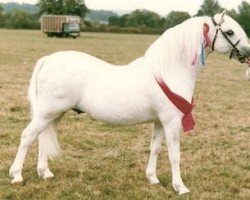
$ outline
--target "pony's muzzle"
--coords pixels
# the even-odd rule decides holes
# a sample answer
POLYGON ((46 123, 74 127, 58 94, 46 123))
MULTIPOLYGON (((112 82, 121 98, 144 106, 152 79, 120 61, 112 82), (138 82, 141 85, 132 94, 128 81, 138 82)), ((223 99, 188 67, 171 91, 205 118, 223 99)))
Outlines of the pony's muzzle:
POLYGON ((250 58, 250 45, 245 46, 247 45, 243 46, 240 48, 236 48, 238 47, 233 48, 230 55, 230 59, 233 58, 237 59, 239 62, 243 63, 247 63, 249 66, 250 58))

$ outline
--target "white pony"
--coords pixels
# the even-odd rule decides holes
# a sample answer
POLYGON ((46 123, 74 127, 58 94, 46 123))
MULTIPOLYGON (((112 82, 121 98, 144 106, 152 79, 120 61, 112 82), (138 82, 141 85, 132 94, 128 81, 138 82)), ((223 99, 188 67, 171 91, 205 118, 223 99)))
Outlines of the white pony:
POLYGON ((151 184, 159 183, 156 173, 156 166, 158 154, 163 140, 166 136, 172 171, 172 183, 175 190, 180 194, 189 192, 182 180, 180 170, 180 129, 185 115, 165 94, 164 87, 169 87, 173 93, 177 94, 185 100, 191 102, 199 69, 204 63, 205 56, 214 49, 218 52, 225 54, 232 53, 231 57, 235 57, 242 62, 247 62, 250 55, 250 47, 245 33, 239 25, 231 18, 223 14, 216 14, 213 20, 209 17, 198 17, 190 19, 175 27, 168 30, 153 43, 142 57, 125 66, 120 67, 114 66, 88 54, 72 51, 58 52, 41 58, 37 63, 32 76, 29 89, 29 95, 32 111, 32 120, 22 133, 20 145, 14 162, 10 169, 13 184, 19 184, 23 183, 22 172, 23 164, 30 144, 37 138, 39 139, 39 150, 37 170, 39 175, 46 179, 54 176, 48 167, 48 158, 52 158, 58 155, 59 147, 56 134, 53 127, 55 121, 68 111, 72 109, 78 112, 86 112, 94 118, 109 123, 126 125, 150 122, 154 122, 154 129, 151 142, 151 151, 146 172, 146 176, 151 184), (222 34, 226 34, 227 38, 222 34))

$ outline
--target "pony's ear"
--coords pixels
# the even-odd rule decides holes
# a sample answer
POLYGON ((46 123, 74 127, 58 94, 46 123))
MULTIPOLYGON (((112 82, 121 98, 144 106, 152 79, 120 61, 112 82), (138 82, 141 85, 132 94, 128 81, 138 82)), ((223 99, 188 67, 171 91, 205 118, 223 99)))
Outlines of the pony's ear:
POLYGON ((224 21, 224 17, 226 14, 226 10, 225 9, 221 12, 223 13, 217 14, 219 18, 220 16, 220 22, 217 24, 221 25, 224 21))
POLYGON ((224 9, 221 14, 221 19, 223 19, 226 14, 226 9, 224 9))

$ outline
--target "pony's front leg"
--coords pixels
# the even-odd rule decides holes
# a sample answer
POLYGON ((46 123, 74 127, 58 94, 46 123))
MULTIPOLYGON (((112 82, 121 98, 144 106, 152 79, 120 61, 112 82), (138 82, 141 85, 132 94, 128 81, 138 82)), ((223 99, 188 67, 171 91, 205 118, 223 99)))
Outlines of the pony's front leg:
POLYGON ((171 163, 172 173, 172 183, 174 188, 180 195, 183 194, 190 192, 186 186, 184 185, 181 177, 180 168, 180 134, 181 122, 181 118, 175 117, 169 122, 162 120, 162 124, 163 124, 166 136, 169 158, 171 163))
POLYGON ((161 147, 164 136, 164 131, 163 126, 159 123, 155 123, 154 126, 154 130, 152 134, 150 149, 150 155, 148 165, 146 170, 146 174, 148 181, 149 179, 150 184, 155 184, 159 183, 159 181, 156 175, 156 171, 157 161, 158 155, 160 151, 160 147, 161 147))

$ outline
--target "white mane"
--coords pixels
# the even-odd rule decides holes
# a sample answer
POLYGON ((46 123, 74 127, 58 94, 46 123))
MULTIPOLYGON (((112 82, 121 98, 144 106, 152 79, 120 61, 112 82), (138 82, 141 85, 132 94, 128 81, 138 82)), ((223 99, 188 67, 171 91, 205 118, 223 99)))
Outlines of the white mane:
POLYGON ((178 25, 165 31, 165 33, 154 42, 148 49, 145 54, 146 65, 150 68, 155 75, 161 75, 163 78, 165 73, 172 69, 177 70, 178 67, 191 67, 191 64, 195 56, 199 57, 201 53, 201 47, 203 39, 203 27, 206 17, 196 17, 185 21, 178 25))

